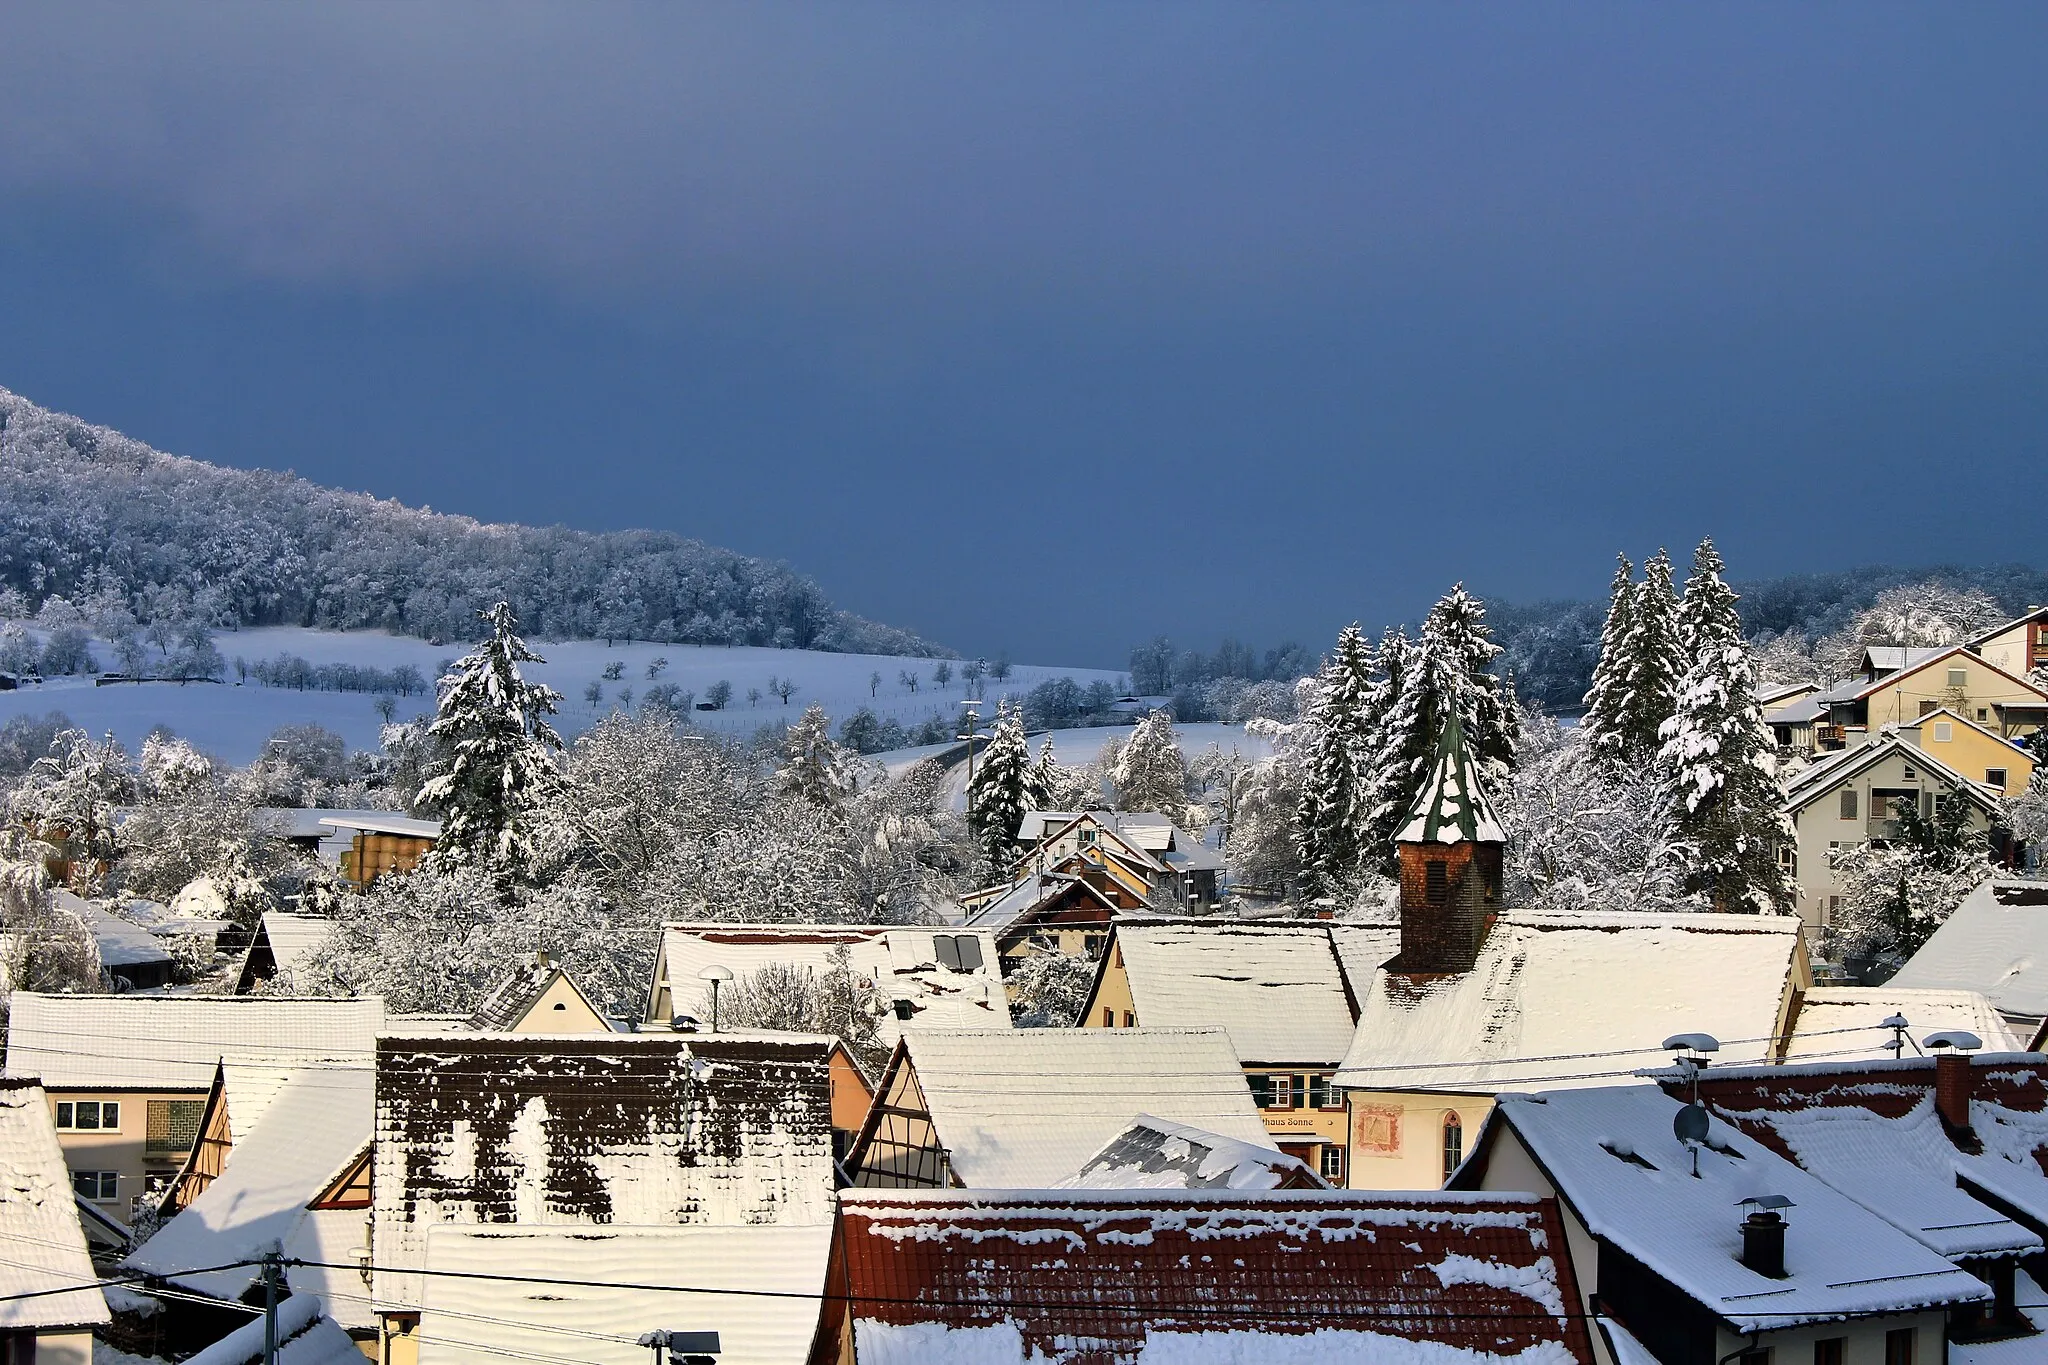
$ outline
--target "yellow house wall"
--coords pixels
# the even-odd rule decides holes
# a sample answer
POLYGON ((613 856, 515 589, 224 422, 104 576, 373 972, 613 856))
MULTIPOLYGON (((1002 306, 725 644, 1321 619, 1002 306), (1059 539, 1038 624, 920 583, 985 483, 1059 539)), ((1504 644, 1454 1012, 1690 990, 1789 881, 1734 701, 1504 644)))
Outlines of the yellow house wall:
POLYGON ((1901 736, 1973 781, 1985 782, 1988 770, 2005 769, 2004 795, 2016 795, 2027 789, 2034 765, 2028 754, 1992 734, 1937 714, 1915 726, 1901 728, 1901 736), (1937 726, 1944 722, 1949 724, 1951 737, 1947 742, 1937 738, 1937 726))
POLYGON ((1442 1130, 1445 1113, 1456 1112, 1461 1120, 1465 1149, 1468 1153, 1493 1105, 1490 1096, 1352 1089, 1347 1091, 1349 1131, 1348 1183, 1352 1188, 1371 1190, 1433 1190, 1443 1186, 1442 1130), (1391 1118, 1398 1140, 1386 1151, 1373 1138, 1391 1118))
POLYGON ((2027 658, 2029 643, 2029 623, 2024 622, 1993 637, 1973 651, 1996 666, 2023 677, 2030 671, 2031 661, 2027 658))
MULTIPOLYGON (((1831 843, 1847 847, 1868 843, 1872 788, 1916 789, 1926 793, 1945 794, 1950 788, 1923 765, 1914 765, 1915 777, 1908 780, 1904 771, 1917 751, 1910 748, 1892 752, 1872 767, 1828 788, 1794 815, 1797 859, 1796 878, 1799 890, 1799 913, 1809 929, 1817 930, 1829 924, 1829 898, 1841 891, 1831 861, 1831 843), (1857 790, 1857 816, 1852 819, 1840 818, 1840 793, 1846 786, 1857 790)), ((1974 803, 1970 809, 1971 828, 1987 832, 1990 822, 1974 803)), ((1922 796, 1922 810, 1930 809, 1927 795, 1922 796)))
POLYGON ((125 1224, 129 1219, 129 1201, 145 1193, 148 1175, 174 1176, 188 1153, 182 1151, 151 1156, 146 1152, 148 1100, 165 1099, 205 1101, 206 1092, 132 1092, 83 1090, 48 1092, 53 1125, 58 1101, 112 1101, 119 1104, 119 1129, 90 1131, 58 1130, 56 1134, 69 1171, 115 1171, 117 1175, 116 1198, 90 1202, 125 1224))
POLYGON ((35 1358, 37 1365, 93 1365, 93 1334, 89 1331, 65 1331, 40 1331, 36 1333, 35 1358))
POLYGON ((2006 677, 1983 660, 1967 654, 1956 654, 1903 674, 1884 679, 1867 700, 1869 733, 1875 735, 1884 724, 1904 725, 1919 720, 1921 702, 1952 708, 1976 723, 1994 728, 1999 724, 1993 703, 2040 700, 2034 689, 2006 677), (1960 695, 1947 682, 1950 669, 1962 669, 1963 679, 1960 695))
POLYGON ((1122 963, 1120 947, 1112 944, 1109 949, 1111 960, 1099 978, 1096 990, 1079 1022, 1081 1027, 1125 1027, 1126 1014, 1136 1016, 1136 1007, 1130 988, 1128 974, 1122 963), (1105 1009, 1111 1013, 1106 1021, 1104 1014, 1105 1009))
POLYGON ((582 998, 564 977, 557 977, 531 1008, 514 1025, 511 1031, 515 1033, 554 1033, 609 1032, 609 1026, 582 998))

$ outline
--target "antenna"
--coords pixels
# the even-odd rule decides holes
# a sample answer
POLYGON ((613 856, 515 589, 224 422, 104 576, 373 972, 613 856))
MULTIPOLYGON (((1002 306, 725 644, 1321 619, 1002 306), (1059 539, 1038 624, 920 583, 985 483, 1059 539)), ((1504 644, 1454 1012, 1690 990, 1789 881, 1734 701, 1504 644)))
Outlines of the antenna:
POLYGON ((1895 1061, 1903 1058, 1903 1051, 1908 1041, 1908 1022, 1902 1014, 1894 1013, 1882 1022, 1881 1026, 1893 1030, 1893 1039, 1883 1045, 1884 1049, 1891 1052, 1895 1061))
POLYGON ((1718 1052, 1720 1045, 1717 1039, 1706 1033, 1687 1033, 1672 1036, 1663 1041, 1662 1047, 1668 1051, 1682 1051, 1686 1054, 1675 1059, 1677 1065, 1683 1068, 1691 1086, 1692 1104, 1698 1106, 1698 1071, 1708 1064, 1707 1054, 1718 1052))

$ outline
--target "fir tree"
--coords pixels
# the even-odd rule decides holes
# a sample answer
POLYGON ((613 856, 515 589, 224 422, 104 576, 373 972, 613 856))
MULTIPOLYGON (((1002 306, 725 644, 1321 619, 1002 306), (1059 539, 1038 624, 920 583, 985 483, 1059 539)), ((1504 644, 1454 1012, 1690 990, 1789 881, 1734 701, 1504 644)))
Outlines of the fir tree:
POLYGON ((1187 767, 1174 730, 1172 714, 1161 707, 1145 716, 1119 751, 1111 772, 1119 810, 1161 813, 1179 820, 1187 806, 1187 767))
POLYGON ((1498 783, 1513 772, 1518 737, 1511 692, 1504 679, 1492 671, 1492 664, 1501 652, 1485 622, 1484 605, 1458 584, 1436 603, 1425 622, 1423 636, 1442 671, 1432 726, 1440 732, 1446 709, 1455 702, 1469 751, 1488 780, 1498 783))
POLYGON ((1368 703, 1366 722, 1371 740, 1361 834, 1363 857, 1382 866, 1393 861, 1393 837, 1413 804, 1435 741, 1434 707, 1430 704, 1431 688, 1424 675, 1441 671, 1427 656, 1430 647, 1426 640, 1412 641, 1398 628, 1384 635, 1379 652, 1380 677, 1368 703))
POLYGON ((1376 689, 1374 653, 1355 623, 1341 632, 1335 651, 1318 676, 1317 700, 1305 726, 1307 737, 1301 761, 1302 783, 1295 815, 1295 842, 1304 869, 1326 890, 1353 874, 1364 859, 1363 832, 1373 737, 1369 719, 1376 689))
POLYGON ((969 793, 970 827, 992 872, 1000 877, 1007 869, 1017 854, 1016 836, 1027 806, 1026 780, 1031 758, 1017 704, 1006 699, 1000 701, 990 740, 980 756, 969 793))
POLYGON ((1631 562, 1620 553, 1611 591, 1610 602, 1601 635, 1599 656, 1594 669, 1591 686, 1584 697, 1585 713, 1580 725, 1591 751, 1604 758, 1621 759, 1626 751, 1624 720, 1627 711, 1631 660, 1628 651, 1633 635, 1633 610, 1636 593, 1631 562))
POLYGON ((491 635, 441 679, 437 715, 427 731, 437 750, 436 773, 420 788, 417 803, 443 820, 435 854, 450 860, 474 860, 515 876, 530 868, 535 850, 524 817, 551 790, 558 777, 555 758, 563 743, 544 717, 554 714, 562 697, 551 688, 524 681, 519 664, 544 661, 529 650, 516 633, 517 618, 503 601, 478 615, 491 626, 491 635))
POLYGON ((1679 609, 1680 638, 1693 644, 1691 663, 1679 686, 1675 714, 1663 724, 1659 763, 1678 806, 1683 833, 1697 848, 1692 888, 1709 896, 1718 910, 1773 912, 1785 905, 1791 893, 1777 862, 1778 845, 1794 836, 1790 823, 1781 813, 1774 742, 1755 699, 1755 669, 1735 613, 1735 595, 1721 580, 1722 563, 1709 542, 1703 542, 1679 609))
POLYGON ((778 788, 783 795, 800 799, 823 809, 838 810, 857 785, 856 756, 829 738, 829 721, 821 705, 813 703, 788 730, 785 739, 785 765, 777 773, 778 788))
POLYGON ((1653 762, 1661 746, 1662 725, 1675 713, 1679 684, 1692 658, 1682 643, 1678 600, 1674 590, 1670 557, 1662 550, 1644 563, 1644 577, 1636 588, 1629 619, 1629 632, 1622 651, 1625 673, 1617 757, 1638 767, 1653 762))
POLYGON ((1077 780, 1074 773, 1056 761, 1052 739, 1048 736, 1044 740, 1038 757, 1026 773, 1026 799, 1036 810, 1065 809, 1069 801, 1077 796, 1077 780))

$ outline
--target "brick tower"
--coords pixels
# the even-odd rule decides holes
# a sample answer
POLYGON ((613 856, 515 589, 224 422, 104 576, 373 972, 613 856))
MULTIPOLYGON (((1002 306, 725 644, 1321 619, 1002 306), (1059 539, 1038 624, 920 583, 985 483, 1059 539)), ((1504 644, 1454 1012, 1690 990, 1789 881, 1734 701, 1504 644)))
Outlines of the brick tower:
POLYGON ((1505 837, 1486 796, 1466 746, 1461 719, 1453 709, 1440 734, 1432 773, 1395 840, 1400 870, 1400 953, 1388 969, 1409 974, 1464 973, 1472 968, 1500 905, 1505 837))

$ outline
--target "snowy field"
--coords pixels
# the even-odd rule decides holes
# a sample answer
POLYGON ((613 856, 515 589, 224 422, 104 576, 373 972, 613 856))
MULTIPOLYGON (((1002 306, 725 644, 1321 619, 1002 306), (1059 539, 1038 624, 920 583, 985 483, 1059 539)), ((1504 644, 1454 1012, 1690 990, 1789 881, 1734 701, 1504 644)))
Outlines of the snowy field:
MULTIPOLYGON (((742 647, 528 641, 547 662, 528 666, 528 675, 564 693, 558 728, 571 738, 616 708, 627 689, 636 705, 650 685, 671 684, 702 699, 714 682, 730 682, 734 695, 723 712, 690 711, 692 722, 707 730, 744 737, 765 725, 788 723, 810 702, 823 705, 836 724, 862 706, 909 727, 936 715, 957 716, 965 693, 957 675, 945 689, 933 683, 935 660, 742 647), (769 693, 770 677, 791 679, 797 685, 787 704, 769 693), (593 681, 603 688, 603 700, 593 707, 583 695, 593 681), (625 664, 617 682, 601 678, 608 662, 625 664), (907 669, 920 679, 915 693, 898 678, 907 669), (652 680, 647 667, 661 657, 669 664, 652 680)), ((294 654, 315 664, 343 663, 389 670, 409 664, 430 680, 469 647, 465 641, 446 646, 380 632, 335 632, 278 627, 220 632, 214 641, 229 664, 226 684, 141 683, 95 686, 91 677, 57 678, 0 695, 0 723, 15 715, 61 710, 75 723, 97 732, 111 731, 133 752, 152 728, 162 725, 219 757, 241 764, 254 758, 266 737, 281 725, 317 723, 342 735, 352 748, 377 748, 380 722, 371 693, 301 691, 235 683, 232 662, 294 654)), ((1005 682, 983 679, 984 716, 992 715, 996 698, 1023 692, 1047 678, 1068 676, 1083 687, 1099 679, 1117 685, 1122 675, 1107 670, 1019 665, 1005 682)), ((432 696, 397 698, 397 717, 402 719, 432 710, 432 696)), ((93 649, 103 667, 112 667, 112 650, 99 641, 93 649)))
MULTIPOLYGON (((1192 761, 1212 746, 1227 756, 1234 751, 1248 762, 1268 757, 1273 749, 1268 741, 1246 734, 1241 725, 1204 723, 1175 726, 1183 753, 1192 761)), ((1052 741, 1055 759, 1063 766, 1076 768, 1097 760, 1110 739, 1128 736, 1130 727, 1095 727, 1035 733, 1029 742, 1034 759, 1048 737, 1052 741)), ((925 758, 944 751, 951 746, 929 746, 881 753, 871 756, 894 776, 925 758)), ((945 798, 953 810, 965 811, 966 765, 958 764, 948 774, 945 798)), ((1111 793, 1104 791, 1103 800, 1108 804, 1111 793)))

